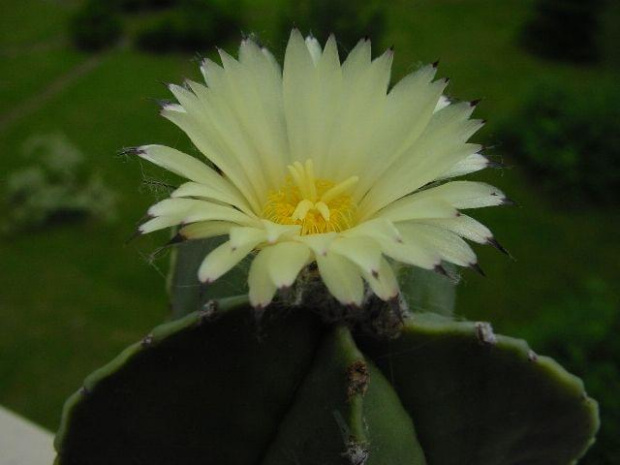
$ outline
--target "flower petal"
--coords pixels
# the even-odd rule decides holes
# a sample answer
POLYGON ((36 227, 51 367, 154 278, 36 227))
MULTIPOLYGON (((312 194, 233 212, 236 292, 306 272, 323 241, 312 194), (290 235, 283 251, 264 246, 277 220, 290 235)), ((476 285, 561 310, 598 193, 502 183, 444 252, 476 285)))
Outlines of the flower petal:
POLYGON ((438 99, 445 88, 446 84, 445 80, 431 82, 436 72, 434 66, 428 65, 402 79, 394 87, 387 96, 385 110, 382 117, 376 120, 377 130, 370 143, 365 162, 367 166, 360 175, 360 181, 356 190, 357 198, 361 197, 405 150, 409 148, 420 136, 429 123, 438 99))
POLYGON ((382 253, 394 260, 407 264, 416 266, 424 269, 433 270, 437 268, 441 263, 441 255, 432 247, 416 243, 407 242, 397 243, 388 241, 384 241, 379 243, 382 249, 382 253))
POLYGON ((266 247, 258 253, 251 264, 248 277, 249 293, 250 304, 256 308, 264 308, 271 302, 277 290, 276 286, 273 282, 268 272, 270 261, 276 252, 273 247, 266 247))
POLYGON ((398 230, 391 221, 383 218, 378 218, 363 222, 352 228, 341 233, 342 237, 352 237, 367 236, 382 242, 388 241, 394 243, 398 243, 402 242, 402 238, 398 230))
POLYGON ((481 126, 481 122, 468 119, 474 108, 468 103, 462 104, 453 104, 434 114, 424 132, 412 147, 403 152, 389 167, 382 175, 363 200, 360 206, 364 217, 371 215, 377 210, 435 180, 457 163, 471 155, 480 151, 481 147, 477 144, 466 144, 467 139, 481 126))
POLYGON ((359 40, 355 47, 351 50, 342 66, 343 74, 346 80, 350 82, 356 79, 371 65, 371 41, 365 38, 360 40, 359 40))
POLYGON ((317 39, 311 36, 305 38, 305 42, 311 57, 314 65, 316 66, 320 60, 322 53, 322 49, 317 39))
MULTIPOLYGON (((238 129, 234 131, 234 137, 245 141, 247 156, 243 160, 251 176, 256 174, 254 170, 258 169, 265 173, 268 186, 273 189, 279 186, 283 179, 282 165, 287 161, 289 151, 282 97, 282 79, 279 73, 274 73, 271 64, 253 41, 246 40, 242 43, 240 54, 244 60, 240 63, 224 52, 220 51, 228 85, 224 96, 238 125, 238 129)), ((231 139, 230 143, 236 142, 231 139)))
POLYGON ((334 232, 329 232, 331 233, 316 234, 300 236, 296 237, 295 239, 300 242, 307 245, 317 256, 321 255, 326 255, 329 249, 330 244, 338 237, 338 234, 334 232))
POLYGON ((381 258, 380 265, 377 273, 371 274, 363 273, 364 278, 368 283, 374 293, 382 300, 386 301, 397 297, 400 291, 397 279, 391 265, 388 262, 385 258, 381 258))
POLYGON ((465 241, 457 235, 445 229, 439 227, 411 222, 399 225, 399 229, 403 235, 406 243, 410 244, 414 243, 419 244, 435 251, 440 255, 442 259, 460 266, 470 266, 476 263, 477 259, 475 253, 465 241))
POLYGON ((479 171, 486 168, 492 164, 489 159, 479 153, 475 153, 471 155, 453 165, 450 169, 439 177, 440 180, 456 177, 479 171))
POLYGON ((223 190, 218 189, 217 185, 194 182, 188 182, 183 184, 169 195, 173 198, 195 197, 217 201, 229 204, 238 208, 248 215, 254 217, 256 216, 242 197, 234 194, 229 189, 223 190))
POLYGON ((470 217, 462 214, 460 216, 453 218, 427 219, 420 220, 421 223, 444 228, 460 236, 477 243, 486 244, 493 239, 493 234, 487 227, 470 217))
MULTIPOLYGON (((328 149, 323 175, 337 182, 356 174, 360 167, 365 165, 365 157, 360 155, 368 152, 369 145, 377 129, 377 120, 382 118, 387 96, 387 88, 389 83, 393 52, 389 50, 366 66, 362 65, 366 59, 361 60, 359 74, 348 74, 346 66, 349 59, 343 64, 343 84, 338 118, 332 133, 336 137, 332 137, 328 149)), ((351 64, 352 67, 359 64, 351 64)))
POLYGON ((175 216, 164 216, 160 217, 153 218, 140 225, 138 229, 139 233, 145 234, 178 225, 182 222, 182 218, 175 216))
POLYGON ((414 219, 435 218, 454 218, 459 214, 458 210, 441 198, 427 197, 421 197, 415 193, 396 201, 377 213, 376 216, 394 222, 405 221, 414 219))
POLYGON ((214 281, 226 273, 246 257, 254 248, 258 244, 250 242, 238 247, 234 249, 231 247, 231 243, 228 241, 222 244, 209 253, 200 266, 198 272, 199 280, 204 283, 209 283, 214 281))
POLYGON ((149 212, 150 216, 170 216, 179 218, 180 222, 189 223, 210 220, 214 220, 227 221, 242 224, 253 224, 255 220, 242 212, 231 207, 210 202, 203 200, 179 198, 167 198, 150 207, 149 212))
POLYGON ((167 170, 183 177, 199 183, 210 185, 218 187, 222 190, 232 187, 229 182, 203 162, 189 155, 172 148, 160 145, 147 145, 138 147, 137 152, 139 157, 149 161, 167 170))
POLYGON ((313 140, 320 136, 318 132, 319 111, 318 100, 318 85, 317 72, 310 53, 302 36, 296 28, 291 34, 285 53, 283 76, 283 98, 287 129, 290 145, 291 159, 302 161, 315 155, 313 149, 313 140))
POLYGON ((507 202, 506 196, 497 188, 486 183, 467 181, 453 181, 434 188, 428 189, 414 195, 424 198, 433 197, 444 200, 454 207, 459 209, 478 208, 501 205, 507 202))
POLYGON ((272 222, 272 221, 262 219, 261 222, 265 230, 266 234, 266 239, 268 243, 272 244, 276 243, 279 239, 284 238, 291 238, 296 235, 299 235, 300 229, 301 231, 301 226, 297 225, 284 225, 272 222))
MULTIPOLYGON (((230 181, 243 195, 255 212, 259 212, 262 205, 260 197, 260 191, 256 189, 257 182, 251 182, 261 177, 249 177, 243 165, 238 159, 239 153, 245 154, 239 146, 232 149, 226 145, 226 133, 222 134, 219 129, 215 128, 213 120, 206 111, 209 106, 204 105, 205 110, 201 113, 194 112, 191 114, 173 111, 164 108, 160 114, 175 124, 186 133, 194 145, 216 166, 225 174, 230 181)), ((224 115, 218 114, 216 121, 224 120, 224 115)), ((260 186, 264 185, 263 181, 260 186)))
POLYGON ((360 271, 357 266, 344 257, 329 251, 326 255, 316 255, 317 263, 322 280, 332 295, 340 302, 344 305, 349 305, 360 306, 364 296, 364 286, 360 271))
POLYGON ((439 111, 448 106, 451 104, 450 100, 446 96, 442 95, 439 99, 434 110, 434 112, 435 112, 439 111))
MULTIPOLYGON (((316 85, 313 101, 313 112, 307 123, 308 136, 305 154, 300 155, 314 159, 317 173, 326 173, 328 162, 327 154, 333 138, 339 136, 335 130, 339 119, 339 109, 341 104, 342 82, 342 70, 335 38, 332 34, 325 45, 321 58, 316 66, 317 79, 320 85, 316 85)), ((300 162, 304 160, 297 158, 300 162)))
POLYGON ((246 244, 251 243, 255 245, 266 241, 266 233, 264 229, 255 227, 241 227, 237 226, 230 229, 230 248, 235 249, 242 247, 246 244))
POLYGON ((236 225, 232 223, 220 221, 206 221, 191 224, 183 227, 179 230, 178 234, 186 239, 203 239, 229 234, 230 229, 236 225))
POLYGON ((377 242, 369 237, 357 236, 359 237, 342 237, 334 240, 330 247, 330 252, 334 252, 347 258, 361 268, 365 272, 372 275, 378 273, 381 261, 381 250, 377 242))
POLYGON ((269 275, 274 285, 278 288, 286 288, 292 286, 297 276, 301 270, 308 262, 311 256, 311 251, 305 244, 290 241, 288 242, 282 242, 268 247, 274 249, 270 258, 268 268, 269 275))

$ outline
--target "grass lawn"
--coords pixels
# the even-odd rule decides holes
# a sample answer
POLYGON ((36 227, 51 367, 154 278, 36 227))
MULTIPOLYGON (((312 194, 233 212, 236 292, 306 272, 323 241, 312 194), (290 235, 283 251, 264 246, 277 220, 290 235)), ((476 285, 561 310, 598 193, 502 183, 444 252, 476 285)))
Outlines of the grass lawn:
MULTIPOLYGON (((185 55, 150 56, 122 48, 101 55, 92 70, 71 79, 71 71, 91 57, 69 49, 63 28, 73 2, 33 0, 4 0, 0 12, 0 49, 6 52, 0 60, 0 118, 25 106, 27 110, 0 127, 0 172, 4 176, 27 163, 20 155, 24 142, 34 135, 62 132, 85 153, 90 167, 101 174, 120 199, 116 222, 66 224, 0 241, 0 255, 5 263, 0 272, 0 310, 3 320, 0 330, 0 402, 53 430, 57 427, 62 403, 87 374, 167 317, 164 273, 143 258, 165 239, 165 234, 146 238, 126 246, 124 242, 157 194, 139 183, 145 176, 166 179, 168 174, 133 160, 126 161, 113 155, 121 147, 158 142, 191 151, 184 135, 157 115, 157 108, 148 98, 169 98, 163 83, 198 76, 197 66, 185 55), (64 84, 49 93, 49 85, 60 80, 64 84), (52 42, 51 50, 35 45, 47 40, 52 42)), ((569 210, 560 199, 545 198, 517 167, 478 176, 504 189, 521 206, 476 212, 517 259, 512 261, 488 248, 478 248, 487 279, 466 271, 459 290, 458 313, 471 319, 489 319, 500 329, 515 331, 545 305, 556 301, 592 275, 612 283, 620 276, 620 245, 616 239, 620 219, 613 209, 569 210)), ((477 113, 490 121, 481 138, 493 147, 489 153, 501 156, 503 150, 495 134, 496 123, 514 110, 527 92, 543 80, 571 82, 584 92, 596 92, 597 83, 610 78, 615 71, 607 67, 581 68, 545 62, 532 57, 516 47, 514 38, 529 8, 524 0, 399 0, 389 3, 388 31, 381 46, 396 45, 395 74, 398 78, 421 63, 441 59, 440 74, 451 77, 450 93, 461 98, 485 98, 477 113)), ((267 32, 277 12, 277 3, 247 1, 252 30, 278 40, 267 32)))

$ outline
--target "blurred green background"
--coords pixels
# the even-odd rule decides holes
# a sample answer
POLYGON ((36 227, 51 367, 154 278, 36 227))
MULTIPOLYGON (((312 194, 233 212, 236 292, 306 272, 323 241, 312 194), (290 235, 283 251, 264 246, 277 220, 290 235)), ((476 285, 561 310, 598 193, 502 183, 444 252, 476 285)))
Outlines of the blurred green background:
POLYGON ((181 82, 184 78, 199 79, 197 56, 215 57, 215 44, 234 53, 242 34, 255 34, 265 45, 281 54, 292 24, 324 41, 328 32, 335 31, 345 52, 358 37, 370 34, 377 54, 390 46, 395 46, 394 81, 425 63, 440 59, 439 75, 450 77, 449 95, 464 99, 484 98, 475 114, 490 121, 475 139, 487 145, 487 154, 507 167, 473 176, 501 187, 519 206, 473 212, 515 256, 512 261, 489 247, 476 247, 487 279, 466 271, 458 288, 457 314, 465 318, 491 320, 497 331, 529 339, 534 350, 552 355, 585 380, 589 393, 601 402, 603 429, 598 443, 582 463, 611 464, 620 461, 620 294, 617 287, 620 276, 620 90, 620 3, 612 1, 544 0, 396 0, 391 2, 303 0, 118 0, 114 1, 4 0, 0 3, 0 174, 1 178, 0 235, 0 403, 53 430, 57 427, 63 400, 78 387, 85 376, 169 316, 165 290, 166 256, 153 257, 153 251, 167 239, 165 232, 126 243, 150 204, 166 195, 165 183, 177 183, 173 176, 139 161, 116 156, 120 148, 155 142, 194 152, 182 132, 159 117, 155 99, 171 98, 162 82, 181 82))

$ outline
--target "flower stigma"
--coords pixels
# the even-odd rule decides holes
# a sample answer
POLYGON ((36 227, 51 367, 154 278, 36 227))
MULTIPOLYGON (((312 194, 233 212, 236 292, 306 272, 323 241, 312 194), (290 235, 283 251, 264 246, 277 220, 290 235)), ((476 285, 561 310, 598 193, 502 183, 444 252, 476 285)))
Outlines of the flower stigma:
POLYGON ((356 176, 352 176, 339 183, 315 177, 313 160, 309 159, 303 164, 298 161, 288 166, 289 174, 286 178, 283 186, 278 190, 271 191, 263 210, 264 218, 280 224, 301 226, 300 234, 304 235, 343 231, 355 225, 356 221, 356 207, 353 202, 350 192, 360 179, 356 176))

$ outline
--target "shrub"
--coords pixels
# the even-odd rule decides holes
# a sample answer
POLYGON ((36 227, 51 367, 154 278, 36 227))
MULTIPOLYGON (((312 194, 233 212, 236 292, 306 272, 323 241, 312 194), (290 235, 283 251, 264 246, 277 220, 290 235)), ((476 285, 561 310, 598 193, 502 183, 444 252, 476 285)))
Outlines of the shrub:
POLYGON ((71 19, 70 24, 70 35, 75 46, 81 50, 90 51, 97 51, 113 45, 117 42, 121 35, 122 31, 122 24, 113 2, 108 2, 97 0, 89 0, 84 5, 71 19))
POLYGON ((8 210, 8 214, 2 227, 3 232, 10 234, 25 230, 38 228, 54 222, 91 217, 105 221, 112 219, 114 215, 115 196, 98 175, 86 171, 84 167, 84 156, 65 136, 56 134, 44 136, 37 136, 28 140, 24 147, 25 155, 35 163, 11 174, 7 178, 4 200, 8 210))
POLYGON ((537 0, 534 11, 530 19, 525 25, 522 32, 522 41, 525 47, 532 52, 545 57, 576 62, 591 62, 600 59, 599 40, 600 28, 600 18, 606 0, 537 0))
POLYGON ((530 96, 523 107, 513 116, 501 123, 499 133, 505 151, 517 158, 531 173, 543 190, 560 197, 564 203, 568 201, 579 204, 594 202, 609 204, 617 203, 620 199, 620 95, 613 86, 599 86, 595 93, 586 95, 555 86, 541 85, 530 96))
POLYGON ((185 51, 194 52, 213 46, 221 42, 234 33, 238 33, 240 25, 234 14, 232 8, 227 8, 207 0, 182 0, 177 8, 170 10, 155 23, 140 31, 137 36, 137 45, 142 49, 153 52, 185 51))
POLYGON ((372 0, 360 0, 356 2, 348 0, 296 0, 291 3, 291 8, 285 20, 285 34, 289 34, 292 23, 303 31, 312 33, 317 38, 324 40, 332 33, 337 34, 340 46, 349 51, 362 37, 369 36, 375 41, 379 41, 384 30, 385 24, 384 10, 379 3, 372 0))
POLYGON ((119 6, 122 10, 130 12, 150 10, 155 10, 174 6, 178 4, 180 0, 117 0, 119 6))
POLYGON ((583 378, 589 394, 599 402, 601 407, 601 429, 595 446, 579 463, 585 465, 610 465, 615 463, 620 454, 620 444, 617 440, 620 436, 620 368, 616 362, 620 357, 620 340, 617 336, 620 331, 620 306, 618 295, 611 286, 596 278, 592 278, 584 283, 574 294, 566 296, 556 304, 540 311, 539 316, 519 331, 536 351, 553 357, 568 370, 583 378))

